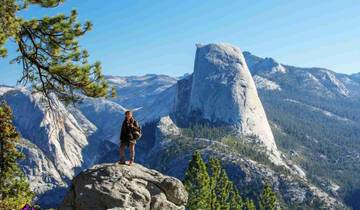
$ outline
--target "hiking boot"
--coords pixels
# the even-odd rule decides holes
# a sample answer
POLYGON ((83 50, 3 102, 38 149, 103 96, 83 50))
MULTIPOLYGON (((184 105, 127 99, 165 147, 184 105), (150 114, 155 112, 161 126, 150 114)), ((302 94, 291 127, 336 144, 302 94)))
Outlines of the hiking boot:
POLYGON ((117 162, 120 164, 125 164, 127 162, 125 160, 121 160, 117 162))
POLYGON ((128 163, 129 167, 130 166, 134 163, 134 160, 129 160, 128 163))

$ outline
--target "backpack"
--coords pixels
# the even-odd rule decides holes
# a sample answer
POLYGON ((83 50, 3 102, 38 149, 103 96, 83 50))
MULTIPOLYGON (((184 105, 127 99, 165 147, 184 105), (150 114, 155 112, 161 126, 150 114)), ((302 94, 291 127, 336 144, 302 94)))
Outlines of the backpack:
POLYGON ((142 132, 141 128, 136 120, 134 120, 133 124, 133 126, 134 124, 136 129, 133 128, 133 132, 132 133, 133 137, 137 140, 141 138, 142 136, 142 132))

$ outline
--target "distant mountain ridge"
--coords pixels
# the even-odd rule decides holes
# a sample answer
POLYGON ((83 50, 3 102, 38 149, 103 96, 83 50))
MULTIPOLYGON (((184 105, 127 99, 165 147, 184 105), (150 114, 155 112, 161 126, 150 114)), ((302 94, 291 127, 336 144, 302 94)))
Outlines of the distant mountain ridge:
POLYGON ((278 88, 268 88, 264 85, 258 85, 259 94, 271 123, 276 141, 281 150, 293 160, 303 167, 313 182, 335 195, 341 196, 354 209, 359 209, 360 204, 355 197, 360 188, 359 174, 360 168, 356 165, 360 160, 360 82, 357 78, 357 74, 348 75, 339 73, 323 68, 302 68, 281 64, 286 70, 286 74, 279 72, 270 75, 268 71, 278 65, 275 60, 266 68, 260 67, 262 62, 267 63, 266 59, 255 56, 249 53, 243 53, 254 77, 260 77, 276 86, 278 88))
POLYGON ((314 67, 310 68, 298 67, 287 65, 281 64, 272 58, 261 58, 251 54, 250 52, 244 52, 244 56, 253 75, 263 76, 266 78, 271 78, 275 80, 280 80, 281 78, 279 73, 287 73, 283 76, 293 79, 297 79, 293 85, 310 89, 312 88, 316 91, 320 91, 321 94, 325 94, 329 96, 340 95, 345 96, 358 95, 360 90, 354 89, 359 87, 358 81, 354 80, 356 74, 348 75, 339 73, 323 68, 318 68, 314 67), (279 78, 274 78, 276 74, 279 78), (302 81, 304 84, 300 85, 302 81))

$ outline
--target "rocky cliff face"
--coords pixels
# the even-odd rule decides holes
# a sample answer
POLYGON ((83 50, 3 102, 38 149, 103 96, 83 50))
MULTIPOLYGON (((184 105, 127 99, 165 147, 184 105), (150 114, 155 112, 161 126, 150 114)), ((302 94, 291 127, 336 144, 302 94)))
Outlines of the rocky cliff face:
POLYGON ((45 207, 52 206, 54 202, 60 202, 65 194, 68 187, 68 184, 64 178, 60 173, 58 169, 50 159, 43 153, 41 149, 30 141, 22 138, 19 142, 18 147, 25 157, 20 163, 24 172, 26 175, 29 181, 31 189, 36 193, 37 197, 37 202, 40 203, 45 207))
MULTIPOLYGON (((25 160, 20 162, 21 165, 30 182, 30 186, 37 196, 36 201, 46 208, 54 207, 62 200, 69 181, 83 169, 88 167, 97 162, 102 154, 108 152, 104 148, 105 145, 100 132, 94 124, 78 109, 74 107, 65 107, 53 94, 51 97, 52 110, 48 108, 48 103, 41 94, 32 94, 29 90, 24 88, 0 87, 0 100, 4 99, 12 107, 14 118, 14 123, 18 131, 23 138, 19 141, 18 147, 25 155, 25 160)), ((88 102, 88 106, 93 105, 88 102)), ((87 110, 84 104, 84 110, 87 110)))
MULTIPOLYGON (((59 172, 63 177, 71 178, 76 173, 75 171, 77 167, 81 167, 84 162, 82 150, 88 145, 87 133, 92 131, 83 129, 84 124, 79 124, 75 118, 55 96, 51 96, 51 102, 53 109, 47 109, 48 104, 43 100, 44 98, 39 94, 31 94, 29 90, 15 88, 3 94, 3 97, 12 108, 14 116, 14 123, 23 137, 32 141, 36 146, 40 148, 43 153, 56 165, 59 172)), ((89 121, 87 128, 95 128, 89 121)))
POLYGON ((177 94, 175 108, 176 122, 181 124, 185 121, 206 121, 216 125, 229 125, 235 127, 241 135, 248 136, 256 136, 259 141, 268 150, 271 160, 277 164, 283 164, 280 154, 277 148, 263 107, 258 95, 256 87, 240 49, 227 44, 210 44, 206 45, 197 45, 196 55, 193 75, 183 79, 178 82, 177 94))
POLYGON ((160 210, 164 209, 173 210, 185 209, 188 195, 181 181, 173 177, 166 176, 157 171, 146 168, 138 164, 130 166, 118 164, 106 164, 96 165, 82 172, 73 179, 71 188, 59 209, 64 210, 112 209, 160 210))

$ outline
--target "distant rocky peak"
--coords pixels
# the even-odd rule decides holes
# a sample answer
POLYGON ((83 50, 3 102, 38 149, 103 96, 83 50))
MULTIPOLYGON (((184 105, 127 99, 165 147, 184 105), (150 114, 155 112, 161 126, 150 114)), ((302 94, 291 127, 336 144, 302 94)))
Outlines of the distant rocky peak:
POLYGON ((177 82, 177 92, 175 108, 175 122, 184 125, 187 121, 196 122, 208 122, 215 125, 228 125, 233 127, 242 135, 257 136, 260 143, 266 147, 271 154, 271 160, 279 164, 283 164, 279 153, 263 107, 258 95, 254 81, 250 73, 241 50, 228 44, 219 44, 197 45, 197 49, 195 58, 194 71, 191 77, 185 78, 177 82))
POLYGON ((349 96, 350 92, 342 81, 337 78, 336 73, 329 70, 328 69, 312 68, 310 73, 316 77, 318 81, 320 81, 325 88, 332 92, 342 96, 349 96))
POLYGON ((249 52, 244 52, 243 54, 252 74, 260 74, 258 75, 269 74, 282 73, 282 74, 287 72, 286 67, 285 67, 277 61, 274 59, 270 57, 263 58, 253 55, 249 52))
POLYGON ((239 49, 230 45, 224 44, 208 44, 197 48, 194 68, 194 72, 192 78, 188 112, 191 114, 201 115, 199 117, 205 120, 215 123, 215 122, 233 124, 237 123, 241 121, 241 114, 242 110, 240 104, 246 96, 246 92, 252 91, 256 90, 254 83, 248 70, 244 59, 239 49))
POLYGON ((244 51, 243 54, 244 57, 246 61, 249 68, 257 63, 262 61, 263 59, 264 58, 259 57, 255 55, 254 55, 248 51, 244 51))

